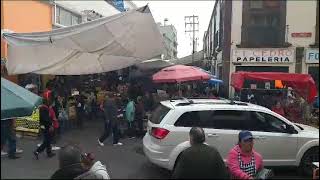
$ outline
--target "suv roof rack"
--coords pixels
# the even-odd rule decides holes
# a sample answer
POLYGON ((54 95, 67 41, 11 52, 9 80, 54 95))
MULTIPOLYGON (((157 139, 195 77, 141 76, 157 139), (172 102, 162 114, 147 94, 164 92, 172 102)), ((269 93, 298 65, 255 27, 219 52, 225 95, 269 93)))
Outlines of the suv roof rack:
POLYGON ((224 104, 235 105, 248 106, 248 103, 242 102, 236 102, 232 99, 228 100, 230 99, 226 99, 222 98, 221 100, 225 100, 225 102, 195 102, 191 100, 186 98, 181 98, 184 100, 186 100, 186 102, 184 102, 176 104, 176 106, 185 106, 193 104, 224 104))

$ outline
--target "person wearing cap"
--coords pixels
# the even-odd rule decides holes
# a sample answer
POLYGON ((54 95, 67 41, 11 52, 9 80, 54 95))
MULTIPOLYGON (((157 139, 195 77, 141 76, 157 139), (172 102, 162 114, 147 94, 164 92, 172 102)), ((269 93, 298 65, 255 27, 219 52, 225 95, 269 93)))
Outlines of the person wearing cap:
POLYGON ((253 139, 254 139, 252 134, 250 131, 244 130, 239 133, 238 138, 238 144, 233 148, 231 150, 228 155, 227 160, 227 165, 231 175, 232 175, 232 178, 237 179, 254 179, 254 178, 257 173, 258 172, 263 169, 263 164, 262 157, 259 153, 254 150, 253 146, 254 144, 253 139))

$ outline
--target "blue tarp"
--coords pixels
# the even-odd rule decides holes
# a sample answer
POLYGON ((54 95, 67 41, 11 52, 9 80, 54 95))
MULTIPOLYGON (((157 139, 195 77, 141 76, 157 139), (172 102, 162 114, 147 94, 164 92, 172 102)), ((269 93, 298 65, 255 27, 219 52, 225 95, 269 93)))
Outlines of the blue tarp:
POLYGON ((207 82, 210 84, 221 84, 224 82, 221 80, 212 78, 207 82))

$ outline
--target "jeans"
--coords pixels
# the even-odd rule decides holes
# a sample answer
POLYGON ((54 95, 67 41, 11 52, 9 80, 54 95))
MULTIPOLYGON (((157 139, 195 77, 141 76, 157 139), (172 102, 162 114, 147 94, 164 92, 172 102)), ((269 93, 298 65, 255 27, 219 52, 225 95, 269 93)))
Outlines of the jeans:
POLYGON ((66 120, 59 120, 59 133, 60 135, 63 134, 66 129, 66 120))
POLYGON ((105 122, 104 132, 102 136, 99 139, 100 142, 102 142, 106 139, 107 139, 111 132, 112 129, 113 139, 113 144, 117 144, 119 140, 119 130, 118 125, 115 121, 113 124, 110 120, 109 122, 105 122))
POLYGON ((128 127, 127 134, 128 137, 132 137, 136 135, 135 121, 131 121, 133 122, 127 122, 128 127))
POLYGON ((44 151, 46 149, 47 154, 50 154, 51 152, 51 146, 52 138, 52 134, 50 133, 48 128, 46 128, 45 130, 44 128, 43 135, 43 142, 40 146, 40 147, 37 148, 36 152, 40 153, 44 151))
POLYGON ((12 125, 10 121, 13 121, 11 120, 5 120, 1 122, 1 146, 3 146, 7 143, 5 142, 8 141, 8 155, 10 156, 14 156, 16 152, 16 138, 15 131, 13 129, 12 125), (8 122, 5 122, 6 121, 8 122))

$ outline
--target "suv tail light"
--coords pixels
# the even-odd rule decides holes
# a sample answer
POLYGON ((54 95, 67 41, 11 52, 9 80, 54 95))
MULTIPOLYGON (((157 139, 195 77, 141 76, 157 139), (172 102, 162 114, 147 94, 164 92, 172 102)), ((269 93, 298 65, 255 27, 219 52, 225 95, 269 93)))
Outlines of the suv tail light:
POLYGON ((169 131, 165 129, 161 128, 157 128, 153 127, 151 131, 151 135, 156 138, 159 139, 163 139, 168 135, 169 131))

